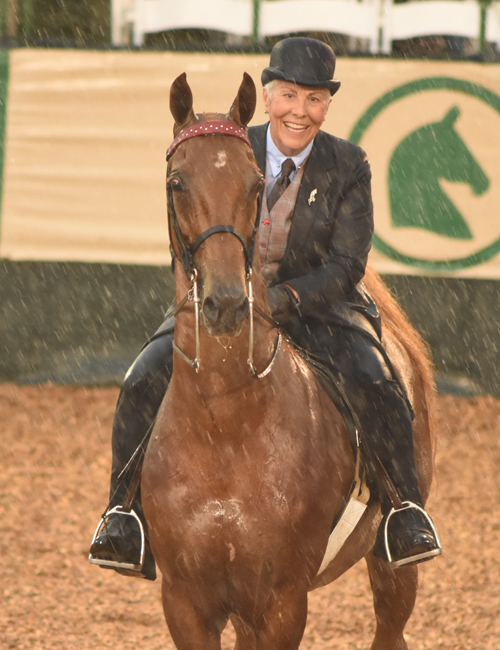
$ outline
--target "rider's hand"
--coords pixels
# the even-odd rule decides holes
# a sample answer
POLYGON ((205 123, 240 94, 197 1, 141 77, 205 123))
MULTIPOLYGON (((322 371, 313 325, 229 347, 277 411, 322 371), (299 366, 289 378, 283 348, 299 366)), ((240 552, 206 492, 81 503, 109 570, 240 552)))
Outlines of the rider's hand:
POLYGON ((296 311, 297 302, 291 290, 284 285, 280 284, 268 289, 268 299, 272 315, 275 321, 279 324, 284 324, 288 322, 292 316, 297 315, 297 309, 296 311))

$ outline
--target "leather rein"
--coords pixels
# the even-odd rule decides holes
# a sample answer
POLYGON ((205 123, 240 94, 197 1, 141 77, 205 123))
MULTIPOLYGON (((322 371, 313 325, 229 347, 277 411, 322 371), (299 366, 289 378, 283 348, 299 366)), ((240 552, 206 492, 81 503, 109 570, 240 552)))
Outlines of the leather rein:
POLYGON ((182 301, 175 307, 174 316, 190 301, 194 302, 195 312, 195 358, 191 359, 173 342, 173 350, 198 372, 200 367, 200 314, 201 310, 198 281, 199 273, 194 258, 196 252, 202 243, 216 233, 229 233, 236 237, 242 245, 245 258, 246 283, 249 307, 249 352, 247 361, 251 375, 255 378, 262 378, 269 374, 277 358, 282 342, 282 334, 278 331, 278 339, 272 359, 266 368, 260 374, 253 363, 254 339, 254 311, 276 328, 278 324, 254 303, 252 280, 253 261, 256 237, 259 224, 263 185, 259 194, 256 216, 251 236, 247 242, 240 232, 231 225, 215 225, 202 232, 191 245, 187 244, 181 230, 174 204, 172 183, 170 181, 170 160, 179 145, 185 141, 198 136, 215 134, 236 137, 244 141, 247 146, 252 147, 246 130, 229 121, 213 120, 215 121, 201 121, 180 131, 167 151, 167 190, 168 224, 171 242, 175 242, 174 254, 180 260, 191 287, 182 301))

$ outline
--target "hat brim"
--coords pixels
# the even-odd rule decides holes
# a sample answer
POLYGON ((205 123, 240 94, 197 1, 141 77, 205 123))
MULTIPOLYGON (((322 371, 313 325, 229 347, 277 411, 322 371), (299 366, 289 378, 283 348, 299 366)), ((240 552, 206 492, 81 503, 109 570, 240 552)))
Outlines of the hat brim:
POLYGON ((276 80, 280 80, 299 85, 310 87, 321 87, 328 88, 332 97, 337 92, 342 82, 335 80, 329 80, 320 82, 309 79, 302 79, 294 78, 288 75, 286 75, 279 69, 272 67, 268 67, 263 70, 261 77, 262 86, 264 86, 271 81, 276 80))

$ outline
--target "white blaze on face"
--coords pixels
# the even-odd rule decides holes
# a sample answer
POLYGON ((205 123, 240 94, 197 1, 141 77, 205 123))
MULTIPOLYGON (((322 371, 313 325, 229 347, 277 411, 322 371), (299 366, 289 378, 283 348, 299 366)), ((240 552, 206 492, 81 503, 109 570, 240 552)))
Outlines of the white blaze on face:
POLYGON ((217 159, 215 163, 215 167, 217 168, 221 168, 225 166, 227 161, 227 155, 226 151, 222 150, 217 153, 217 159))

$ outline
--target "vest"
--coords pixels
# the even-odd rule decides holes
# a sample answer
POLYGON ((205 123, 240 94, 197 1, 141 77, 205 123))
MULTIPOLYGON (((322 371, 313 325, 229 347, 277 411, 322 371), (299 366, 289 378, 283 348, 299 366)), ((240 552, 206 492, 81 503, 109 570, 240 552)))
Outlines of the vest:
POLYGON ((259 248, 263 269, 263 274, 268 287, 277 279, 277 271, 280 263, 284 256, 288 241, 292 218, 306 160, 300 166, 293 180, 278 200, 269 213, 266 200, 262 201, 259 232, 259 248))

